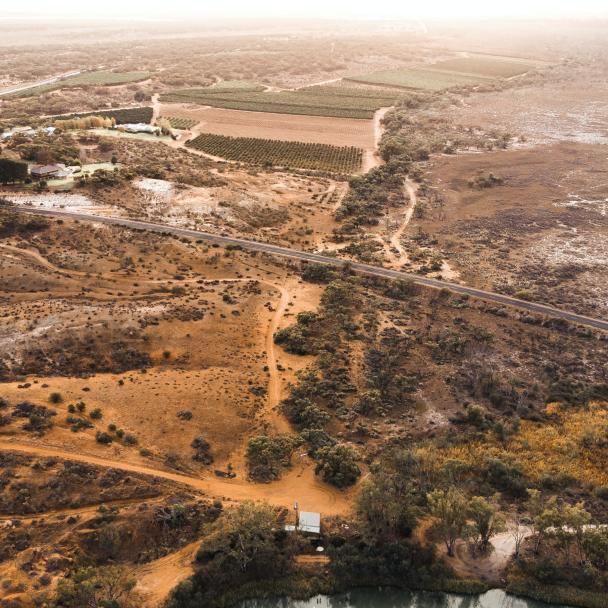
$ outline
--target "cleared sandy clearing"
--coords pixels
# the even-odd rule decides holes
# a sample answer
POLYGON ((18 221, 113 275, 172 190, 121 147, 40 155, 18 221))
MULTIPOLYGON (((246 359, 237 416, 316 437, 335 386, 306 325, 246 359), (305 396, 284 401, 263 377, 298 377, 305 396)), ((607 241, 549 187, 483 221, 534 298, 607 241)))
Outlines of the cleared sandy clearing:
POLYGON ((205 107, 189 104, 161 104, 160 116, 190 118, 201 121, 193 130, 228 136, 251 137, 311 143, 320 143, 338 146, 352 146, 374 151, 375 145, 374 120, 367 120, 279 114, 205 107))

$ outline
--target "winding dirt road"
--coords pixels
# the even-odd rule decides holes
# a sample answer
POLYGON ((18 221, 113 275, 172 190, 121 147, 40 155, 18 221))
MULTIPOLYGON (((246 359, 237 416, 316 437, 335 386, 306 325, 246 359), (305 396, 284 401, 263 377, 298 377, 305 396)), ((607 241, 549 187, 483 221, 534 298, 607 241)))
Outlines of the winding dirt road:
POLYGON ((118 460, 108 457, 102 457, 87 453, 76 453, 60 448, 33 444, 0 438, 0 450, 14 451, 44 458, 58 458, 70 461, 82 462, 103 467, 108 467, 163 479, 187 486, 206 495, 235 501, 246 500, 264 500, 274 505, 291 508, 295 499, 305 491, 307 504, 326 515, 342 514, 349 511, 350 493, 335 490, 314 478, 314 471, 307 469, 304 475, 299 474, 295 467, 280 480, 270 484, 254 484, 242 479, 226 479, 209 476, 200 478, 155 468, 123 459, 118 460))
POLYGON ((409 200, 409 204, 404 214, 403 219, 397 231, 392 235, 390 240, 391 244, 398 252, 399 258, 398 263, 403 264, 408 261, 408 255, 401 243, 401 237, 412 219, 417 200, 416 195, 417 186, 409 177, 404 180, 404 192, 409 200))

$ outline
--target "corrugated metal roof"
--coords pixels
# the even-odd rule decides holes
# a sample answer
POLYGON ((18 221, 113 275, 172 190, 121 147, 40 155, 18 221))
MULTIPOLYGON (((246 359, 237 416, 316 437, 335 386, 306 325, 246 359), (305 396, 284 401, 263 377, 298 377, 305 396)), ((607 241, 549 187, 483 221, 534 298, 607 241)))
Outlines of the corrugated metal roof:
POLYGON ((299 521, 298 528, 300 531, 314 533, 320 533, 320 513, 314 512, 309 512, 301 511, 299 514, 299 521))
POLYGON ((59 171, 65 170, 65 165, 57 164, 52 164, 50 165, 33 167, 31 171, 32 174, 40 175, 44 175, 58 172, 59 171))

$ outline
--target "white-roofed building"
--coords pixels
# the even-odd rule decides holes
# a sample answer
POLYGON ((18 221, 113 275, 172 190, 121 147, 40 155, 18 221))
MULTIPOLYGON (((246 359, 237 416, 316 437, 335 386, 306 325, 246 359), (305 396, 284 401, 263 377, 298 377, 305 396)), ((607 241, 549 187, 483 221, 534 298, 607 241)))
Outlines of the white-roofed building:
POLYGON ((307 512, 303 511, 299 512, 299 516, 298 529, 303 532, 306 532, 316 534, 320 534, 320 513, 314 512, 307 512))
POLYGON ((298 531, 311 534, 320 534, 321 528, 321 518, 320 513, 316 512, 297 511, 296 520, 296 525, 285 525, 285 531, 298 531))

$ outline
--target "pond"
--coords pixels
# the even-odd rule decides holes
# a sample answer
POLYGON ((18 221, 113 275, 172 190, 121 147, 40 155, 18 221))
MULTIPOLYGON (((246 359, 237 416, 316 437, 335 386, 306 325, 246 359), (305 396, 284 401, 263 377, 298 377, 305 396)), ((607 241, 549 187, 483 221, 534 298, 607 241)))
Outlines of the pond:
POLYGON ((288 598, 249 600, 240 604, 238 608, 550 608, 571 608, 564 605, 552 605, 510 595, 499 589, 492 590, 480 595, 461 595, 446 593, 424 592, 412 592, 390 588, 380 588, 376 589, 358 589, 342 594, 331 596, 318 595, 306 600, 295 600, 288 598))

